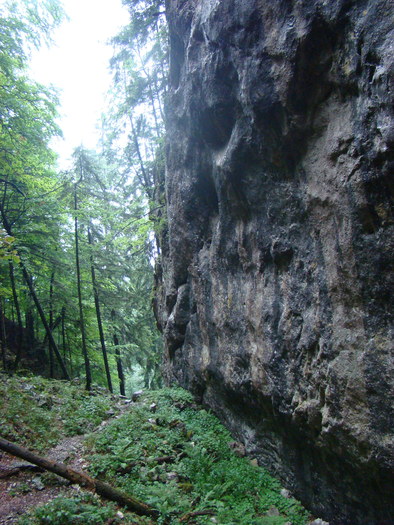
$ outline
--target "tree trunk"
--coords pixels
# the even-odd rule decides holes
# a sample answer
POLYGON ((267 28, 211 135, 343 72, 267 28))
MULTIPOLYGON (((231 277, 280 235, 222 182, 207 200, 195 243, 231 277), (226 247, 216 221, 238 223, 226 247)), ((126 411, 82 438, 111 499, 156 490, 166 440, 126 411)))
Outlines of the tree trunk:
MULTIPOLYGON (((91 267, 91 273, 92 283, 94 294, 94 298, 97 321, 101 346, 105 368, 106 375, 108 387, 111 393, 113 393, 113 389, 110 372, 107 353, 104 336, 100 306, 98 289, 96 279, 94 264, 93 259, 92 253, 90 257, 91 267)), ((92 237, 90 227, 88 227, 88 242, 91 247, 92 245, 92 237)))
POLYGON ((9 272, 14 304, 17 317, 18 331, 17 338, 17 342, 16 355, 13 368, 15 372, 16 371, 20 362, 22 353, 23 333, 23 325, 18 296, 17 295, 15 282, 14 267, 13 263, 9 260, 9 272))
POLYGON ((67 349, 66 341, 65 326, 65 314, 66 310, 64 306, 63 305, 61 312, 61 330, 62 344, 63 356, 64 360, 66 359, 67 349))
MULTIPOLYGON (((56 318, 56 319, 52 324, 51 332, 52 332, 60 325, 62 318, 61 320, 61 316, 60 316, 56 318)), ((48 336, 46 333, 42 343, 42 346, 45 346, 48 342, 48 336)), ((59 342, 58 340, 57 346, 59 347, 59 342)))
MULTIPOLYGON (((54 276, 55 274, 53 270, 51 274, 49 293, 49 326, 52 334, 54 328, 53 323, 53 294, 54 276)), ((48 348, 49 352, 50 374, 50 378, 54 378, 54 365, 53 350, 51 342, 49 340, 48 348)))
POLYGON ((135 149, 139 162, 140 167, 142 175, 142 179, 141 182, 146 192, 149 199, 152 199, 153 196, 148 174, 145 168, 144 162, 142 156, 140 147, 138 137, 131 114, 130 113, 129 118, 135 149))
POLYGON ((86 378, 86 389, 91 391, 91 385, 92 381, 90 363, 87 350, 85 329, 84 320, 82 300, 81 285, 80 259, 79 254, 79 246, 78 223, 78 219, 77 212, 78 208, 77 191, 77 183, 74 186, 74 199, 75 221, 75 246, 76 262, 77 284, 78 297, 79 309, 80 325, 82 341, 82 350, 84 359, 86 378))
POLYGON ((49 340, 51 344, 62 371, 64 379, 70 379, 69 375, 65 366, 65 364, 55 342, 51 331, 40 303, 34 289, 33 284, 27 271, 21 260, 20 260, 20 265, 22 270, 23 276, 28 287, 44 327, 49 340))
MULTIPOLYGON (((29 341, 33 342, 35 338, 34 329, 34 320, 32 310, 29 304, 29 306, 25 313, 25 319, 26 339, 29 341)), ((30 301, 29 294, 30 293, 26 293, 26 298, 27 296, 29 301, 30 301)))
POLYGON ((117 368, 119 383, 120 395, 125 396, 125 381, 122 362, 120 352, 118 348, 119 344, 118 336, 115 333, 113 336, 113 342, 114 340, 116 358, 117 368))
MULTIPOLYGON (((28 287, 42 322, 49 339, 51 343, 57 359, 58 359, 60 365, 65 379, 70 379, 64 363, 62 358, 59 352, 56 344, 54 340, 43 310, 34 289, 32 281, 21 259, 20 258, 19 264, 21 268, 24 279, 28 287)), ((5 214, 2 206, 1 209, 1 215, 4 228, 8 235, 12 236, 12 232, 11 227, 5 214)))
POLYGON ((6 354, 6 335, 4 317, 3 304, 2 298, 0 298, 0 326, 1 346, 2 362, 4 371, 7 371, 6 354))
POLYGON ((121 491, 110 486, 102 481, 96 480, 85 474, 74 470, 62 463, 53 461, 36 455, 28 450, 4 439, 0 437, 0 449, 15 456, 19 457, 44 469, 54 473, 72 482, 95 492, 104 498, 115 502, 122 506, 126 506, 130 510, 139 515, 145 515, 156 519, 159 515, 158 511, 121 491))

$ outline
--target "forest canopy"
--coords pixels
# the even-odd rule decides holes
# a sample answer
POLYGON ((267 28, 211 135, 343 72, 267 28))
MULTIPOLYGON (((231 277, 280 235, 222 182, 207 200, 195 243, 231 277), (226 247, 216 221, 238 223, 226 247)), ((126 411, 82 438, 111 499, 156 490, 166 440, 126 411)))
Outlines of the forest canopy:
POLYGON ((160 240, 165 229, 163 188, 164 168, 163 145, 164 141, 163 108, 167 75, 167 33, 162 2, 127 0, 123 2, 128 9, 130 21, 111 42, 115 50, 111 65, 113 76, 110 107, 102 119, 102 139, 95 152, 82 146, 75 149, 71 169, 58 170, 55 153, 51 149, 51 140, 62 134, 57 122, 58 101, 55 90, 31 80, 28 72, 29 58, 33 49, 50 43, 52 32, 67 16, 58 0, 23 1, 8 1, 0 9, 0 274, 0 317, 1 361, 4 371, 13 372, 22 367, 56 378, 83 378, 89 390, 93 382, 124 393, 126 388, 157 386, 160 382, 161 339, 156 329, 152 308, 153 268, 160 258, 160 240))

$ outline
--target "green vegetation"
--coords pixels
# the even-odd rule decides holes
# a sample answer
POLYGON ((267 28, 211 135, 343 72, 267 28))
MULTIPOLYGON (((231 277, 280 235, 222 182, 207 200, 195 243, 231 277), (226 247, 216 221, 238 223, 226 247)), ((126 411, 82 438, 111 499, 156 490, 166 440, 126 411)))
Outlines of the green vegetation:
POLYGON ((153 264, 158 262, 162 232, 164 155, 163 99, 167 83, 167 39, 162 2, 124 1, 129 8, 130 21, 113 41, 115 52, 111 65, 114 76, 112 107, 102 118, 102 141, 98 152, 76 147, 73 165, 65 172, 59 171, 49 141, 62 134, 56 123, 58 101, 54 90, 28 79, 30 50, 50 41, 52 32, 65 18, 59 0, 7 1, 0 6, 0 353, 2 370, 12 373, 22 366, 52 378, 84 378, 89 391, 93 382, 125 394, 128 384, 146 388, 160 386, 161 338, 157 331, 152 309, 153 264))
MULTIPOLYGON (((169 388, 145 393, 137 401, 126 406, 119 412, 117 398, 95 387, 90 394, 80 385, 71 385, 65 381, 49 380, 34 377, 8 378, 3 376, 1 384, 0 426, 4 437, 44 454, 63 437, 85 432, 84 461, 88 466, 88 473, 160 510, 158 523, 176 525, 183 523, 233 525, 304 525, 309 516, 297 501, 282 496, 280 483, 246 457, 239 457, 231 446, 232 437, 213 414, 195 404, 191 394, 181 389, 169 388), (98 425, 106 418, 106 425, 98 425)), ((66 493, 40 508, 35 509, 20 521, 20 525, 55 525, 103 523, 141 524, 153 523, 148 519, 136 516, 81 490, 65 489, 66 493), (116 515, 119 511, 124 515, 121 519, 116 515)), ((15 496, 31 490, 29 483, 23 482, 12 489, 15 496)), ((54 475, 46 473, 40 476, 45 486, 55 486, 54 475)))
POLYGON ((126 525, 133 522, 116 519, 116 510, 115 505, 107 504, 104 508, 96 496, 86 492, 71 498, 59 497, 48 504, 37 509, 34 514, 24 517, 19 521, 19 525, 104 525, 110 523, 114 525, 119 524, 126 525))
POLYGON ((0 387, 0 420, 1 436, 33 450, 44 451, 58 443, 63 437, 81 434, 93 429, 104 419, 108 417, 108 413, 114 406, 115 402, 114 398, 101 389, 96 388, 90 393, 83 389, 80 384, 56 380, 49 381, 38 376, 33 376, 24 378, 1 376, 0 387))
MULTIPOLYGON (((297 501, 281 496, 279 483, 267 473, 230 449, 231 436, 212 414, 196 406, 190 394, 177 388, 151 391, 123 412, 117 398, 103 389, 125 393, 136 387, 159 388, 161 341, 156 329, 151 306, 154 264, 160 269, 161 246, 166 235, 164 187, 164 140, 163 107, 167 86, 168 46, 163 0, 123 0, 129 11, 130 21, 112 42, 116 50, 111 65, 114 76, 112 109, 103 118, 100 152, 76 148, 73 164, 67 172, 59 171, 49 141, 62 133, 56 124, 57 100, 55 92, 28 79, 28 61, 30 49, 50 40, 51 31, 65 17, 57 0, 6 1, 0 8, 0 348, 2 371, 0 385, 0 427, 2 437, 44 455, 65 437, 87 433, 85 459, 89 472, 160 510, 160 524, 280 525, 305 523, 306 514, 297 501), (71 381, 16 376, 23 366, 43 375, 71 381), (108 425, 99 426, 107 418, 108 425)), ((121 518, 115 505, 101 502, 98 498, 82 491, 58 498, 21 519, 20 525, 115 524, 148 524, 152 521, 125 513, 121 518)), ((17 497, 31 489, 24 481, 9 492, 17 497)))
POLYGON ((196 406, 190 394, 181 389, 164 389, 160 391, 147 393, 131 410, 120 418, 108 424, 103 431, 90 437, 88 441, 93 451, 90 468, 92 472, 160 510, 163 520, 175 525, 181 523, 180 517, 192 512, 209 513, 194 517, 194 523, 211 523, 212 516, 222 525, 238 524, 243 525, 283 524, 289 521, 295 525, 305 524, 307 515, 298 502, 282 496, 280 484, 264 470, 251 464, 247 458, 237 456, 229 446, 232 437, 213 414, 196 406), (270 509, 276 509, 279 516, 269 516, 270 509))

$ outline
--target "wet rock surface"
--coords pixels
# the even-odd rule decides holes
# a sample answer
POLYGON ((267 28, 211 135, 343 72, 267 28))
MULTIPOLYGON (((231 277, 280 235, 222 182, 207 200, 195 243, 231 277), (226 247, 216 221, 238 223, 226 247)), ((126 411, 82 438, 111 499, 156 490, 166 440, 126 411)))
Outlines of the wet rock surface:
POLYGON ((166 379, 190 389, 216 411, 253 456, 282 479, 289 490, 319 516, 335 524, 393 524, 393 452, 392 275, 394 255, 392 210, 394 153, 393 96, 394 47, 393 4, 388 0, 350 1, 167 0, 171 47, 171 83, 167 111, 167 177, 168 235, 163 246, 163 259, 158 274, 156 307, 158 322, 166 338, 166 379))

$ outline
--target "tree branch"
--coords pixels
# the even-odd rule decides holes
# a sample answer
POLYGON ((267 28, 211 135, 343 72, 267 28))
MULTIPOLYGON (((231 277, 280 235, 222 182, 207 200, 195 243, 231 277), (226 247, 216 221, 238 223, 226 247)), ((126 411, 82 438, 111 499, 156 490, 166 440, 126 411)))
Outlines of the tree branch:
POLYGON ((0 179, 0 182, 2 182, 6 184, 10 185, 19 193, 24 197, 26 197, 24 193, 20 190, 16 184, 12 182, 5 179, 0 179))

